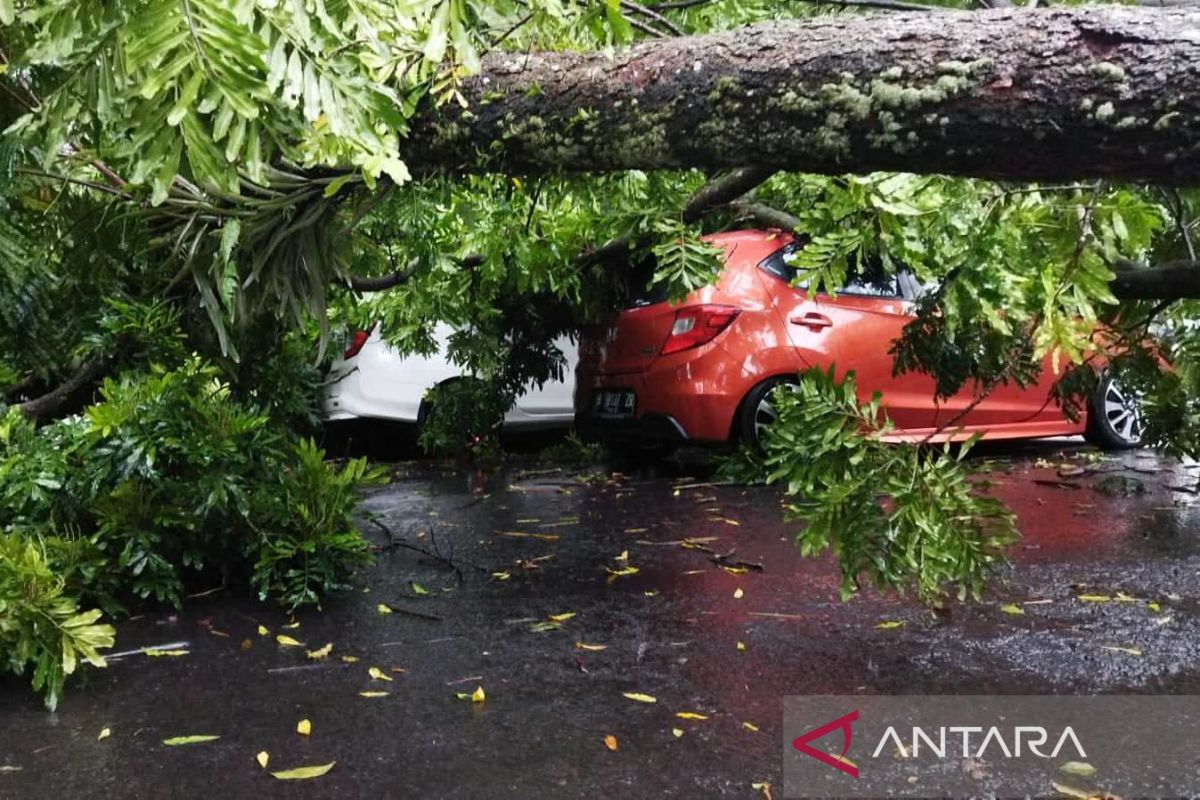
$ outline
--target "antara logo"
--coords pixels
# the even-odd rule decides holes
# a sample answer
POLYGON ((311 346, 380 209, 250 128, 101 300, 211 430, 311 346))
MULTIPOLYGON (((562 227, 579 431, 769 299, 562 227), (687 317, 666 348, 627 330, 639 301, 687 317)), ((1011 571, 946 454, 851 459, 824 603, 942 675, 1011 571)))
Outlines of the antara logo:
MULTIPOLYGON (((919 758, 923 746, 937 758, 979 758, 991 752, 992 757, 1021 758, 1023 745, 1028 753, 1036 757, 1057 759, 1066 746, 1073 749, 1080 759, 1088 757, 1073 728, 1066 726, 1058 737, 1052 751, 1044 752, 1040 749, 1050 741, 1050 733, 1042 726, 1016 726, 1008 735, 999 727, 963 726, 945 726, 930 729, 914 726, 908 739, 903 741, 895 726, 888 726, 871 755, 872 759, 878 758, 890 742, 902 758, 919 758)), ((792 747, 797 751, 855 778, 859 778, 859 769, 847 756, 853 737, 852 726, 860 717, 858 709, 811 730, 793 740, 792 747), (841 755, 835 756, 813 747, 811 743, 839 729, 842 734, 841 755)))
POLYGON ((860 718, 858 709, 795 738, 792 743, 794 749, 855 778, 859 777, 859 768, 846 758, 852 739, 852 723, 860 718), (836 757, 812 747, 809 743, 839 729, 843 735, 843 743, 841 755, 836 757))
POLYGON ((1038 749, 1048 742, 1050 735, 1046 728, 1038 726, 1016 726, 1008 737, 996 726, 985 728, 978 726, 952 726, 935 728, 936 736, 932 736, 923 728, 915 726, 911 729, 910 748, 906 748, 895 728, 889 725, 872 754, 872 758, 878 758, 886 743, 890 741, 903 758, 919 758, 922 741, 937 758, 953 757, 982 758, 988 751, 989 746, 993 746, 992 756, 996 757, 1001 752, 1005 758, 1021 758, 1023 742, 1032 755, 1042 758, 1057 758, 1068 741, 1080 758, 1087 758, 1086 753, 1071 726, 1065 727, 1059 736, 1053 750, 1047 754, 1038 749), (979 736, 977 749, 971 750, 972 735, 979 736), (946 741, 948 732, 952 741, 946 741), (961 749, 955 748, 961 742, 961 749))

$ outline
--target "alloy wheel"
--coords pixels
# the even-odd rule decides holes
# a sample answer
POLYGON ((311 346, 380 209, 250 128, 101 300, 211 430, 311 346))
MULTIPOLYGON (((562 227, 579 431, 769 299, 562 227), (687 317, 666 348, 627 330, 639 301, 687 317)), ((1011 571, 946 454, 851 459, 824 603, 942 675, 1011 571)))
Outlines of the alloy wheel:
POLYGON ((1144 431, 1144 423, 1140 407, 1140 395, 1123 388, 1114 380, 1109 380, 1104 390, 1102 402, 1104 421, 1114 435, 1129 444, 1137 444, 1141 442, 1144 431))

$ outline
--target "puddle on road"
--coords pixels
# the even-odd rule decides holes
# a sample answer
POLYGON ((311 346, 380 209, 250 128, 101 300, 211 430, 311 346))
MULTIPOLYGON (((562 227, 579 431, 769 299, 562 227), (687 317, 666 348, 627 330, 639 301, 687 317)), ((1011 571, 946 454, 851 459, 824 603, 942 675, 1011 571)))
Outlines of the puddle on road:
POLYGON ((842 604, 832 560, 799 558, 774 489, 716 486, 689 465, 663 474, 581 480, 575 470, 408 470, 408 478, 371 493, 363 509, 379 521, 364 528, 381 547, 389 534, 438 555, 430 559, 408 548, 383 549, 354 592, 298 617, 299 627, 287 632, 311 648, 333 643, 331 659, 317 663, 256 633, 260 623, 276 634, 287 617, 277 609, 218 594, 195 602, 181 615, 155 611, 120 626, 119 649, 187 640, 187 657, 123 659, 70 688, 56 716, 41 711, 21 683, 0 681, 0 729, 23 733, 0 741, 0 763, 23 768, 0 776, 0 796, 262 793, 276 788, 252 760, 260 749, 272 752, 272 765, 339 762, 317 785, 323 795, 495 796, 594 795, 618 786, 632 795, 744 793, 750 781, 778 780, 782 696, 796 693, 1182 691, 1195 689, 1200 668, 1200 542, 1196 496, 1173 490, 1196 476, 1135 452, 1091 467, 1138 479, 1145 491, 1105 495, 1090 488, 1103 474, 1060 476, 1061 463, 1080 464, 1079 453, 1044 444, 989 449, 997 493, 1017 511, 1024 537, 983 603, 953 603, 937 617, 910 600, 868 592, 842 604), (223 738, 206 745, 162 750, 162 738, 209 731, 223 738), (382 698, 360 696, 385 684, 366 672, 373 665, 392 677, 382 698), (485 686, 487 701, 477 704, 455 696, 485 686), (722 569, 714 557, 764 568, 722 569), (299 719, 312 719, 312 736, 295 736, 299 719), (625 692, 655 697, 654 704, 630 701, 625 692))

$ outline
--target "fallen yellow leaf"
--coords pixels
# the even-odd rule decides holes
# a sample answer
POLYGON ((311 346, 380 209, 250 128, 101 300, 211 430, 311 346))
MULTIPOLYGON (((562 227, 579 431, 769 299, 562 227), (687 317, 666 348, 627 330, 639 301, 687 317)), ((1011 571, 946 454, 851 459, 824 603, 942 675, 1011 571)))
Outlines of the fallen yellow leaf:
POLYGON ((720 568, 728 573, 738 575, 747 574, 750 570, 745 567, 738 567, 721 564, 720 568))
POLYGON ((1084 594, 1077 597, 1081 601, 1095 603, 1105 603, 1110 602, 1112 598, 1106 595, 1100 595, 1084 594))
POLYGON ((749 731, 754 732, 759 732, 759 728, 753 724, 747 721, 743 721, 742 726, 749 731))
POLYGON ((109 738, 111 734, 111 729, 105 726, 100 732, 98 736, 98 740, 103 740, 109 738))
POLYGON ((492 577, 502 581, 509 580, 511 576, 510 572, 506 571, 492 573, 492 577))
POLYGON ((278 772, 271 772, 272 776, 281 780, 296 780, 309 779, 322 776, 330 771, 336 762, 332 762, 324 765, 300 767, 289 770, 278 772))
POLYGON ((1152 612, 1157 613, 1161 610, 1161 606, 1157 601, 1151 601, 1147 603, 1147 608, 1152 612))
POLYGON ((606 747, 611 751, 618 751, 618 739, 613 735, 609 734, 604 737, 603 741, 606 747))
POLYGON ((612 576, 616 577, 621 576, 627 576, 636 574, 639 572, 639 568, 632 566, 627 566, 619 570, 615 570, 606 567, 607 572, 612 576))
POLYGON ((368 673, 372 679, 391 682, 394 679, 387 675, 378 667, 373 666, 369 668, 368 673))
POLYGON ((316 650, 310 651, 306 651, 307 659, 320 660, 326 658, 331 652, 333 647, 332 643, 327 643, 326 645, 316 650))
POLYGON ((1127 603, 1132 602, 1139 602, 1139 599, 1131 596, 1123 592, 1118 592, 1114 599, 1118 602, 1123 602, 1127 603))
POLYGON ((263 625, 258 625, 257 631, 259 635, 265 637, 270 635, 270 631, 263 625))
POLYGON ((576 649, 594 652, 602 651, 607 649, 607 645, 588 644, 578 641, 574 645, 576 649))
POLYGON ((178 657, 188 655, 189 651, 185 649, 164 650, 160 649, 146 648, 142 650, 147 657, 178 657))
POLYGON ((1009 604, 1002 606, 1000 610, 1004 613, 1012 615, 1021 615, 1025 614, 1024 609, 1015 604, 1009 604))
POLYGON ((875 625, 875 628, 880 629, 895 629, 901 627, 905 624, 904 621, 886 621, 875 625))
POLYGON ((509 531, 500 531, 495 534, 508 537, 529 538, 535 538, 544 541, 556 541, 560 539, 559 535, 551 534, 543 534, 509 531))
POLYGON ((765 800, 773 800, 771 789, 771 784, 768 782, 756 782, 751 784, 751 788, 761 793, 761 794, 765 800))
POLYGON ((614 557, 614 561, 628 561, 629 557, 628 550, 623 550, 618 556, 614 557))
POLYGON ((1061 765, 1059 768, 1063 773, 1085 777, 1090 777, 1096 773, 1096 767, 1086 762, 1070 761, 1061 765))
POLYGON ((270 757, 268 751, 260 751, 256 756, 256 760, 260 767, 265 769, 268 765, 270 757))
POLYGON ((358 694, 365 698, 375 698, 387 696, 389 695, 389 692, 383 691, 363 691, 358 694))
POLYGON ((299 735, 306 736, 310 735, 312 727, 310 720, 304 719, 297 724, 296 730, 299 735))
POLYGON ((676 717, 689 720, 705 720, 709 718, 705 715, 694 712, 677 712, 676 717))
POLYGON ((380 614, 392 614, 393 610, 387 605, 383 603, 379 603, 377 606, 377 612, 380 614))
POLYGON ((681 738, 684 734, 684 730, 677 728, 672 728, 671 732, 675 738, 681 738))
POLYGON ((733 595, 734 599, 740 599, 745 595, 741 587, 738 587, 735 591, 733 595))
POLYGON ((288 635, 276 635, 276 640, 279 645, 286 647, 298 647, 303 646, 303 643, 296 640, 288 635))
POLYGON ((656 703, 657 701, 655 697, 646 694, 638 693, 623 693, 623 696, 633 701, 645 703, 656 703))
POLYGON ((738 641, 736 645, 736 649, 740 652, 744 652, 746 650, 746 646, 744 642, 738 641))
POLYGON ((163 744, 167 746, 176 746, 207 742, 216 740, 220 738, 218 735, 188 735, 184 736, 174 737, 163 740, 163 744))
POLYGON ((549 619, 556 622, 562 622, 574 617, 576 614, 576 612, 567 612, 549 616, 549 619))
POLYGON ((345 663, 355 663, 359 661, 358 657, 350 655, 342 655, 341 660, 345 663))
POLYGON ((300 624, 297 620, 282 626, 285 629, 292 630, 300 628, 300 624))
POLYGON ((477 686, 477 689, 472 693, 471 698, 472 702, 481 703, 486 700, 486 695, 482 686, 477 686))

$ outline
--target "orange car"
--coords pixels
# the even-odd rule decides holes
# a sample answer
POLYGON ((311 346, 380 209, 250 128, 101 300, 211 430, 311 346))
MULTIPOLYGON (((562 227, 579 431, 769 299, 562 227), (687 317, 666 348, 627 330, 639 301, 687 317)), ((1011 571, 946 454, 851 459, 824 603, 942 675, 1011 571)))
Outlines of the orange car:
MULTIPOLYGON (((911 273, 866 277, 852 273, 835 297, 792 285, 796 275, 787 256, 796 249, 790 237, 777 232, 739 231, 704 237, 724 251, 725 266, 716 284, 694 292, 676 306, 654 296, 644 296, 610 323, 582 334, 575 397, 577 426, 585 433, 619 447, 648 448, 686 443, 717 444, 757 440, 775 416, 770 400, 771 391, 807 367, 835 365, 838 377, 854 369, 862 401, 878 390, 898 439, 921 440, 959 415, 974 399, 969 385, 956 395, 935 404, 933 379, 922 373, 893 374, 892 343, 912 316, 912 304, 921 290, 911 273)), ((1136 397, 1107 377, 1103 380, 1082 419, 1071 423, 1048 394, 1056 377, 1047 364, 1036 385, 1000 385, 937 438, 961 438, 978 431, 989 439, 1046 437, 1084 433, 1097 444, 1119 448, 1139 445, 1143 427, 1136 397)))

